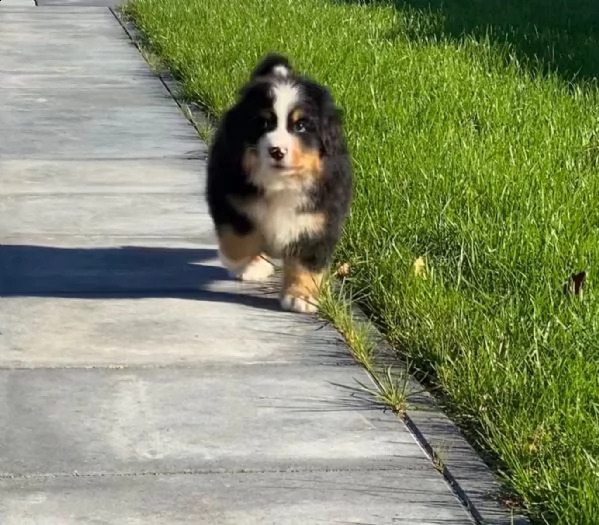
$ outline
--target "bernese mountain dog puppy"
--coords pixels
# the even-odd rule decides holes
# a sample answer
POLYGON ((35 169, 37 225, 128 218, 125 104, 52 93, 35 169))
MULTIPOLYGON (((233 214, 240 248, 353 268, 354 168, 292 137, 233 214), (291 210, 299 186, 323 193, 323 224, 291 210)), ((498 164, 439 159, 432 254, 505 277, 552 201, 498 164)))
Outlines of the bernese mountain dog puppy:
POLYGON ((295 73, 286 57, 270 53, 261 60, 240 92, 236 103, 224 114, 209 150, 206 197, 218 240, 220 258, 226 268, 240 280, 260 281, 268 278, 275 269, 267 257, 282 259, 284 273, 280 300, 282 309, 299 312, 317 311, 319 290, 348 215, 352 196, 352 170, 343 132, 341 114, 328 90, 313 80, 295 73))

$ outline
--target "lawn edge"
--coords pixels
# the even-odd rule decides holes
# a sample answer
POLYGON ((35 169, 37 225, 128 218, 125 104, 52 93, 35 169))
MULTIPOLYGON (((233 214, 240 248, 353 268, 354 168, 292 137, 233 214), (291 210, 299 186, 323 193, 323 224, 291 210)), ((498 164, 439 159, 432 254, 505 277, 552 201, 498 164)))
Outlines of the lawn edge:
MULTIPOLYGON (((500 501, 505 492, 499 480, 450 418, 444 414, 432 393, 410 374, 407 378, 407 390, 409 401, 397 416, 404 423, 435 468, 439 471, 476 523, 480 525, 530 525, 529 519, 521 513, 511 511, 500 501)), ((147 51, 144 47, 142 33, 124 14, 122 6, 109 9, 138 50, 150 68, 163 84, 183 113, 193 126, 200 137, 214 125, 204 108, 195 103, 184 100, 180 95, 182 86, 167 68, 155 69, 149 60, 147 51)), ((356 356, 349 340, 340 328, 339 319, 331 308, 324 316, 344 338, 356 362, 370 374, 377 375, 387 360, 391 360, 395 353, 380 331, 355 302, 347 303, 342 300, 340 293, 340 280, 333 277, 329 282, 333 292, 331 298, 339 312, 349 305, 350 323, 354 326, 360 324, 367 327, 367 331, 376 337, 373 341, 379 359, 374 363, 374 367, 369 367, 356 356)))
MULTIPOLYGON (((516 510, 511 511, 503 502, 506 491, 497 477, 465 437, 458 427, 440 408, 439 403, 430 391, 410 373, 407 377, 407 400, 398 417, 406 426, 437 470, 442 474, 462 503, 472 515, 477 524, 492 525, 530 525, 530 520, 524 515, 516 510)), ((377 357, 374 369, 374 374, 380 374, 383 368, 393 362, 397 364, 397 353, 391 346, 380 331, 358 304, 344 300, 339 291, 341 286, 339 278, 330 283, 336 292, 332 299, 337 302, 338 311, 349 307, 351 318, 350 322, 355 325, 360 324, 367 327, 366 331, 373 336, 377 357)), ((335 314, 327 313, 332 324, 337 328, 335 314)), ((366 365, 356 358, 362 367, 366 365)), ((352 342, 346 340, 349 346, 352 342)))

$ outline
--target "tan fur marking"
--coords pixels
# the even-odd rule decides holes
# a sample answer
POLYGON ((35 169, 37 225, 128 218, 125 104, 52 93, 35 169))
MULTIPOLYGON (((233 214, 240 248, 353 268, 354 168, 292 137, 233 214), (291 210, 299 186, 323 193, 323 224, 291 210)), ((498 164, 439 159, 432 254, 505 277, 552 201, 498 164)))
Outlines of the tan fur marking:
POLYGON ((258 167, 259 163, 258 155, 255 149, 251 148, 247 148, 244 152, 242 159, 242 166, 246 174, 250 175, 256 171, 258 167))
POLYGON ((295 174, 302 177, 315 178, 319 178, 322 173, 322 166, 319 151, 314 149, 305 149, 299 141, 300 140, 294 140, 292 154, 292 163, 295 174))
POLYGON ((305 268, 300 262, 293 258, 287 258, 285 262, 282 294, 291 296, 302 299, 307 302, 312 302, 316 304, 323 279, 323 274, 312 272, 305 268))
POLYGON ((254 259, 260 256, 263 245, 263 240, 261 235, 257 232, 253 232, 245 236, 240 236, 231 230, 227 229, 218 234, 219 247, 221 252, 231 263, 242 266, 249 263, 254 259))
POLYGON ((297 109, 293 111, 291 117, 292 123, 295 123, 305 116, 303 110, 299 109, 297 109))

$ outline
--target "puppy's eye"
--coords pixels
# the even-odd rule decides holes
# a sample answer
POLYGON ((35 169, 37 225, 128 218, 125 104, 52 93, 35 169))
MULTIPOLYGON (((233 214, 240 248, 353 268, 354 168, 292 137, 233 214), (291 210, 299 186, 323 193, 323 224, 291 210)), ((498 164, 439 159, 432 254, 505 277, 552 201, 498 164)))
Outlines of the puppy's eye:
POLYGON ((298 133, 302 133, 306 131, 307 131, 307 123, 304 119, 300 119, 293 124, 293 130, 298 133))
POLYGON ((268 128, 268 124, 269 124, 268 118, 261 116, 260 116, 256 119, 258 127, 263 130, 268 128))
POLYGON ((265 114, 263 114, 256 117, 256 121, 258 126, 261 130, 266 130, 270 129, 273 125, 273 119, 271 115, 265 114))

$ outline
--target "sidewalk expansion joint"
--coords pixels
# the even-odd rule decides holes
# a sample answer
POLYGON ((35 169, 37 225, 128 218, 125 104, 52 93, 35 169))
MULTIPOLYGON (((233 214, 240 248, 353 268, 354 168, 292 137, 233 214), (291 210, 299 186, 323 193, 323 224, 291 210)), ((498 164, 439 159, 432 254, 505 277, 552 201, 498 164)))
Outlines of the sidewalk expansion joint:
POLYGON ((121 478, 186 476, 233 475, 280 474, 338 473, 369 472, 406 472, 405 466, 385 468, 378 467, 368 468, 303 468, 299 467, 281 468, 269 468, 209 469, 184 469, 169 471, 155 471, 151 470, 145 471, 114 472, 104 471, 81 473, 75 470, 71 472, 43 473, 16 474, 10 473, 0 473, 0 481, 38 480, 76 478, 121 478))

